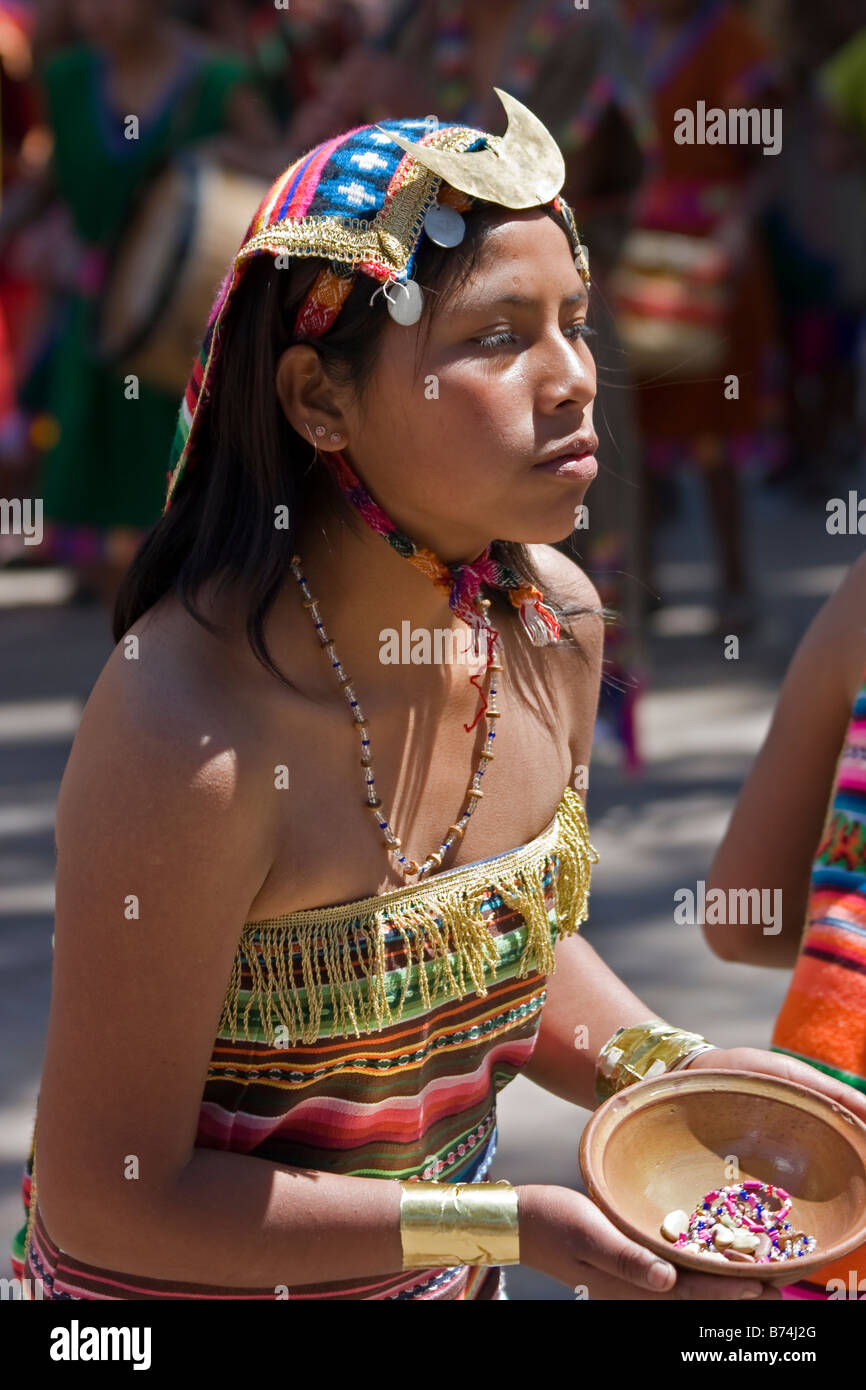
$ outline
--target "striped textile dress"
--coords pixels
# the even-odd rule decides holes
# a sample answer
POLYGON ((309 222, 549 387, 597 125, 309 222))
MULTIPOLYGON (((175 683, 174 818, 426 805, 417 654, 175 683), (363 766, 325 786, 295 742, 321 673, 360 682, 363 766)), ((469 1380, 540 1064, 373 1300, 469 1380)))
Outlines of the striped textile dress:
MULTIPOLYGON (((839 756, 825 824, 812 869, 806 922, 796 966, 773 1032, 772 1050, 806 1062, 866 1094, 866 675, 864 671, 839 756)), ((866 1244, 816 1271, 808 1278, 783 1288, 783 1297, 803 1299, 842 1297, 844 1290, 858 1289, 866 1295, 866 1244)))
MULTIPOLYGON (((572 934, 587 917, 591 865, 597 862, 581 800, 568 786, 548 827, 528 843, 501 855, 442 872, 420 883, 327 909, 308 909, 244 924, 203 1091, 196 1145, 339 1174, 395 1180, 485 1181, 496 1150, 496 1096, 532 1056, 546 997, 545 975, 553 970, 555 936, 572 934)), ((287 1294, 275 1289, 171 1282, 88 1265, 58 1248, 42 1218, 37 1199, 36 1126, 22 1184, 26 1220, 13 1245, 12 1265, 25 1299, 273 1299, 287 1294)), ((459 1265, 290 1287, 292 1300, 327 1299, 505 1299, 502 1268, 459 1265)))

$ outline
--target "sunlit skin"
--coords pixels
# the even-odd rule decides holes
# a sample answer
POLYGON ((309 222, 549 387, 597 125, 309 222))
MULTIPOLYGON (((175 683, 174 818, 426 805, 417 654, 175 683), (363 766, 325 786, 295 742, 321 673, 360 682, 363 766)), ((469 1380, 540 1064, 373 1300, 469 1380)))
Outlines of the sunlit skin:
POLYGON ((597 372, 587 341, 588 295, 565 234, 541 209, 505 213, 483 242, 477 269, 444 311, 435 313, 427 341, 423 323, 408 327, 388 321, 372 387, 361 405, 325 384, 315 349, 302 345, 287 350, 279 367, 278 386, 288 417, 302 436, 311 418, 328 426, 319 449, 333 449, 331 430, 342 431, 343 448, 358 473, 398 526, 447 561, 474 559, 493 538, 526 542, 558 542, 573 531, 575 508, 582 501, 590 482, 532 471, 540 456, 564 450, 577 433, 595 441, 592 422, 597 372), (515 294, 532 301, 522 306, 496 302, 515 294), (435 379, 438 399, 428 399, 430 380, 435 379))

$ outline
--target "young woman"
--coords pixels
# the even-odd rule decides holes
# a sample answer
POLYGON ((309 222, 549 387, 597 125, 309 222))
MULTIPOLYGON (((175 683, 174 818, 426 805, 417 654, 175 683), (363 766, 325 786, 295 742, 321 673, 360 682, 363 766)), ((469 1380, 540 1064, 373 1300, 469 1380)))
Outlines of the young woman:
POLYGON ((222 288, 184 404, 165 513, 132 566, 115 611, 116 645, 85 708, 59 795, 54 991, 17 1269, 56 1298, 502 1298, 502 1264, 519 1260, 599 1298, 778 1297, 750 1280, 679 1272, 621 1234, 586 1197, 566 1187, 483 1183, 496 1148, 496 1094, 519 1070, 582 1107, 628 1081, 607 1045, 625 1026, 639 1075, 648 1064, 734 1066, 798 1076, 841 1100, 849 1089, 807 1066, 751 1049, 727 1050, 659 1023, 581 938, 592 861, 582 795, 600 679, 602 630, 595 593, 579 569, 548 545, 567 534, 593 474, 595 369, 587 343, 588 274, 570 208, 557 194, 558 151, 543 126, 511 98, 507 136, 407 120, 346 132, 303 156, 271 189, 222 288), (479 661, 436 660, 434 637, 478 633, 479 661))
MULTIPOLYGON (((782 931, 766 936, 759 925, 704 926, 704 936, 721 959, 794 970, 773 1033, 771 1047, 781 1055, 805 1062, 866 1095, 866 834, 866 639, 862 621, 866 604, 866 557, 857 562, 812 622, 792 659, 765 742, 743 787, 707 878, 711 887, 747 886, 780 891, 783 910, 782 931)), ((785 1298, 849 1297, 852 1271, 861 1296, 866 1286, 866 1245, 782 1289, 785 1298)))

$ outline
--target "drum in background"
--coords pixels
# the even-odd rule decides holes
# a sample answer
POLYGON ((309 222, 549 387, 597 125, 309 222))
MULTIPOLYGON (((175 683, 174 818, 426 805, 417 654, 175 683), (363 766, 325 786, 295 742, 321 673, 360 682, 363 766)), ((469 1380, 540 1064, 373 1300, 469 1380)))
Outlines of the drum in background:
POLYGON ((135 374, 145 383, 181 397, 205 332, 212 302, 270 183, 224 167, 202 156, 186 153, 170 164, 150 184, 118 242, 100 307, 96 346, 101 359, 126 374, 135 374))

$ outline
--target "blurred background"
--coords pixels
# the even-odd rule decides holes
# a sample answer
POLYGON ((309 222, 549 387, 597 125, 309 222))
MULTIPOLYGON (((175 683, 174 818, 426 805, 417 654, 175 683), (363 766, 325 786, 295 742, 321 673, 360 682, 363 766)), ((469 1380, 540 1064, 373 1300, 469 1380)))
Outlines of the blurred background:
MULTIPOLYGON (((661 1015, 720 1044, 766 1046, 790 975, 718 961, 695 928, 673 925, 673 889, 704 877, 744 776, 762 739, 787 661, 809 621, 863 549, 855 523, 844 535, 828 531, 828 502, 862 490, 866 439, 866 0, 810 6, 792 0, 342 0, 188 0, 0 0, 0 961, 0 1246, 20 1223, 20 1183, 40 1074, 50 990, 55 798, 82 707, 111 649, 109 609, 125 567, 162 510, 178 404, 215 289, 268 182, 316 142, 360 123, 410 115, 504 131, 496 85, 523 100, 550 128, 566 157, 566 193, 590 253, 600 472, 587 497, 590 524, 565 542, 613 609, 589 794, 592 836, 599 853, 587 934, 600 955, 661 1015), (765 131, 750 144, 678 142, 679 110, 763 110, 765 131), (26 499, 42 501, 41 539, 28 541, 26 499)), ((501 1095, 496 1179, 577 1184, 577 1144, 586 1116, 518 1078, 501 1095)), ((506 1274, 511 1298, 569 1298, 569 1290, 518 1266, 506 1274)))

